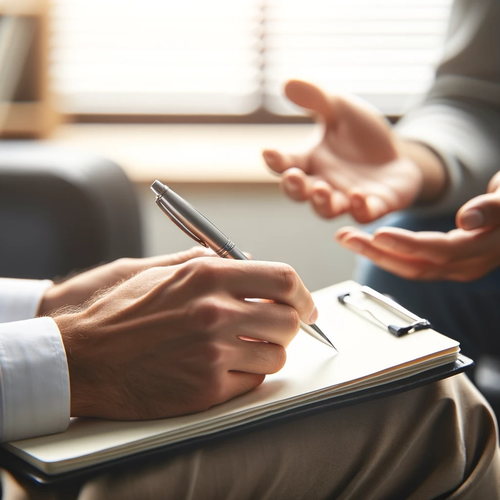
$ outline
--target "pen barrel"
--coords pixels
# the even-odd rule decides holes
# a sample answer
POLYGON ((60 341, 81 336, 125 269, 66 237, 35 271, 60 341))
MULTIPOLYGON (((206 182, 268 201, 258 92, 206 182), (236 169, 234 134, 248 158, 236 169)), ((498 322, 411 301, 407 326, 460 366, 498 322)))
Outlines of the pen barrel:
POLYGON ((231 258, 239 260, 247 260, 247 258, 235 245, 231 240, 210 221, 193 206, 169 188, 167 188, 161 193, 161 197, 167 202, 170 210, 179 222, 181 222, 190 232, 198 237, 206 243, 206 245, 216 252, 220 257, 231 258))
POLYGON ((233 246, 233 248, 229 251, 227 253, 226 257, 229 258, 237 260, 249 260, 248 257, 235 246, 233 246))
MULTIPOLYGON (((236 247, 234 243, 226 236, 210 221, 193 206, 169 188, 159 181, 155 181, 150 187, 156 195, 156 203, 162 210, 176 225, 197 242, 212 249, 222 258, 230 258, 236 260, 249 260, 247 256, 236 247)), ((330 346, 336 350, 334 346, 316 324, 308 325, 301 321, 301 326, 307 333, 330 346)))

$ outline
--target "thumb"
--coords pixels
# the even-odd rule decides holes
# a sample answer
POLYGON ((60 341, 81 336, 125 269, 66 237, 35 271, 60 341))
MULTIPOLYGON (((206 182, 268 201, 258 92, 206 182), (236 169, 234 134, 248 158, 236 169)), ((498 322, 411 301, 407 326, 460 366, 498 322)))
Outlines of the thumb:
POLYGON ((456 220, 457 227, 467 230, 471 230, 494 225, 500 225, 500 193, 499 191, 475 197, 471 200, 462 206, 457 213, 456 220))
POLYGON ((332 103, 328 95, 323 92, 319 87, 311 83, 299 80, 289 80, 285 85, 284 90, 285 94, 290 101, 299 106, 313 111, 322 116, 325 121, 331 123, 335 120, 332 103))
POLYGON ((488 186, 487 193, 491 193, 498 190, 500 187, 500 172, 497 172, 492 178, 489 183, 488 186))

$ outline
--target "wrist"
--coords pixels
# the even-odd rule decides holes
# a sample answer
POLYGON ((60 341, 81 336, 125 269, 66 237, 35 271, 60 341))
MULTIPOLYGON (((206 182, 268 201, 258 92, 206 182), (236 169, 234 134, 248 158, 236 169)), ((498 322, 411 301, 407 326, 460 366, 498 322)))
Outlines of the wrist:
POLYGON ((62 289, 61 285, 53 284, 46 289, 42 298, 37 312, 37 316, 46 316, 52 311, 61 307, 64 303, 64 292, 62 289))
POLYGON ((423 143, 401 140, 400 143, 400 154, 414 163, 420 169, 422 176, 422 182, 420 191, 415 200, 416 204, 430 204, 438 201, 444 194, 448 186, 448 175, 445 164, 441 157, 429 147, 423 143))
POLYGON ((81 417, 94 415, 95 398, 93 395, 96 381, 91 380, 91 374, 84 367, 86 355, 82 352, 82 348, 88 341, 88 336, 84 333, 88 328, 85 318, 81 313, 72 313, 56 315, 52 318, 59 330, 65 351, 68 369, 70 385, 70 400, 71 416, 77 416, 81 417))

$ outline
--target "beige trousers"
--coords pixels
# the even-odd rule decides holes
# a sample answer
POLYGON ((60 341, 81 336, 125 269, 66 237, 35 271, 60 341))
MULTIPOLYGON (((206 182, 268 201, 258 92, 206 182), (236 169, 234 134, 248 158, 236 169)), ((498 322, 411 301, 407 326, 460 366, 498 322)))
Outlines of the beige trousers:
POLYGON ((458 375, 414 390, 345 408, 310 416, 212 445, 148 467, 140 467, 122 474, 105 474, 87 482, 77 491, 42 491, 18 484, 6 475, 4 482, 5 500, 44 499, 112 500, 183 499, 219 500, 232 499, 272 500, 281 499, 352 499, 369 500, 414 499, 493 500, 500 499, 500 455, 496 420, 488 405, 465 375, 458 375))

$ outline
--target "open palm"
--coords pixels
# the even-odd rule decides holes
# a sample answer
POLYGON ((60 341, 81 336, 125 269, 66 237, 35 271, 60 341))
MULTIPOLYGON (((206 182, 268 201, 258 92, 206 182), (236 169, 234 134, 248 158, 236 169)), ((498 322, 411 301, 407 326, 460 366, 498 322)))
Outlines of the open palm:
POLYGON ((316 212, 322 217, 329 218, 348 212, 359 222, 364 223, 374 220, 389 212, 406 208, 417 198, 422 186, 422 175, 418 165, 401 155, 398 140, 384 117, 367 105, 341 96, 328 96, 315 85, 294 79, 286 84, 285 93, 292 102, 316 113, 323 128, 322 138, 312 149, 302 154, 286 154, 273 150, 265 150, 262 154, 269 167, 276 172, 282 174, 282 188, 288 196, 297 201, 310 201, 316 212))

